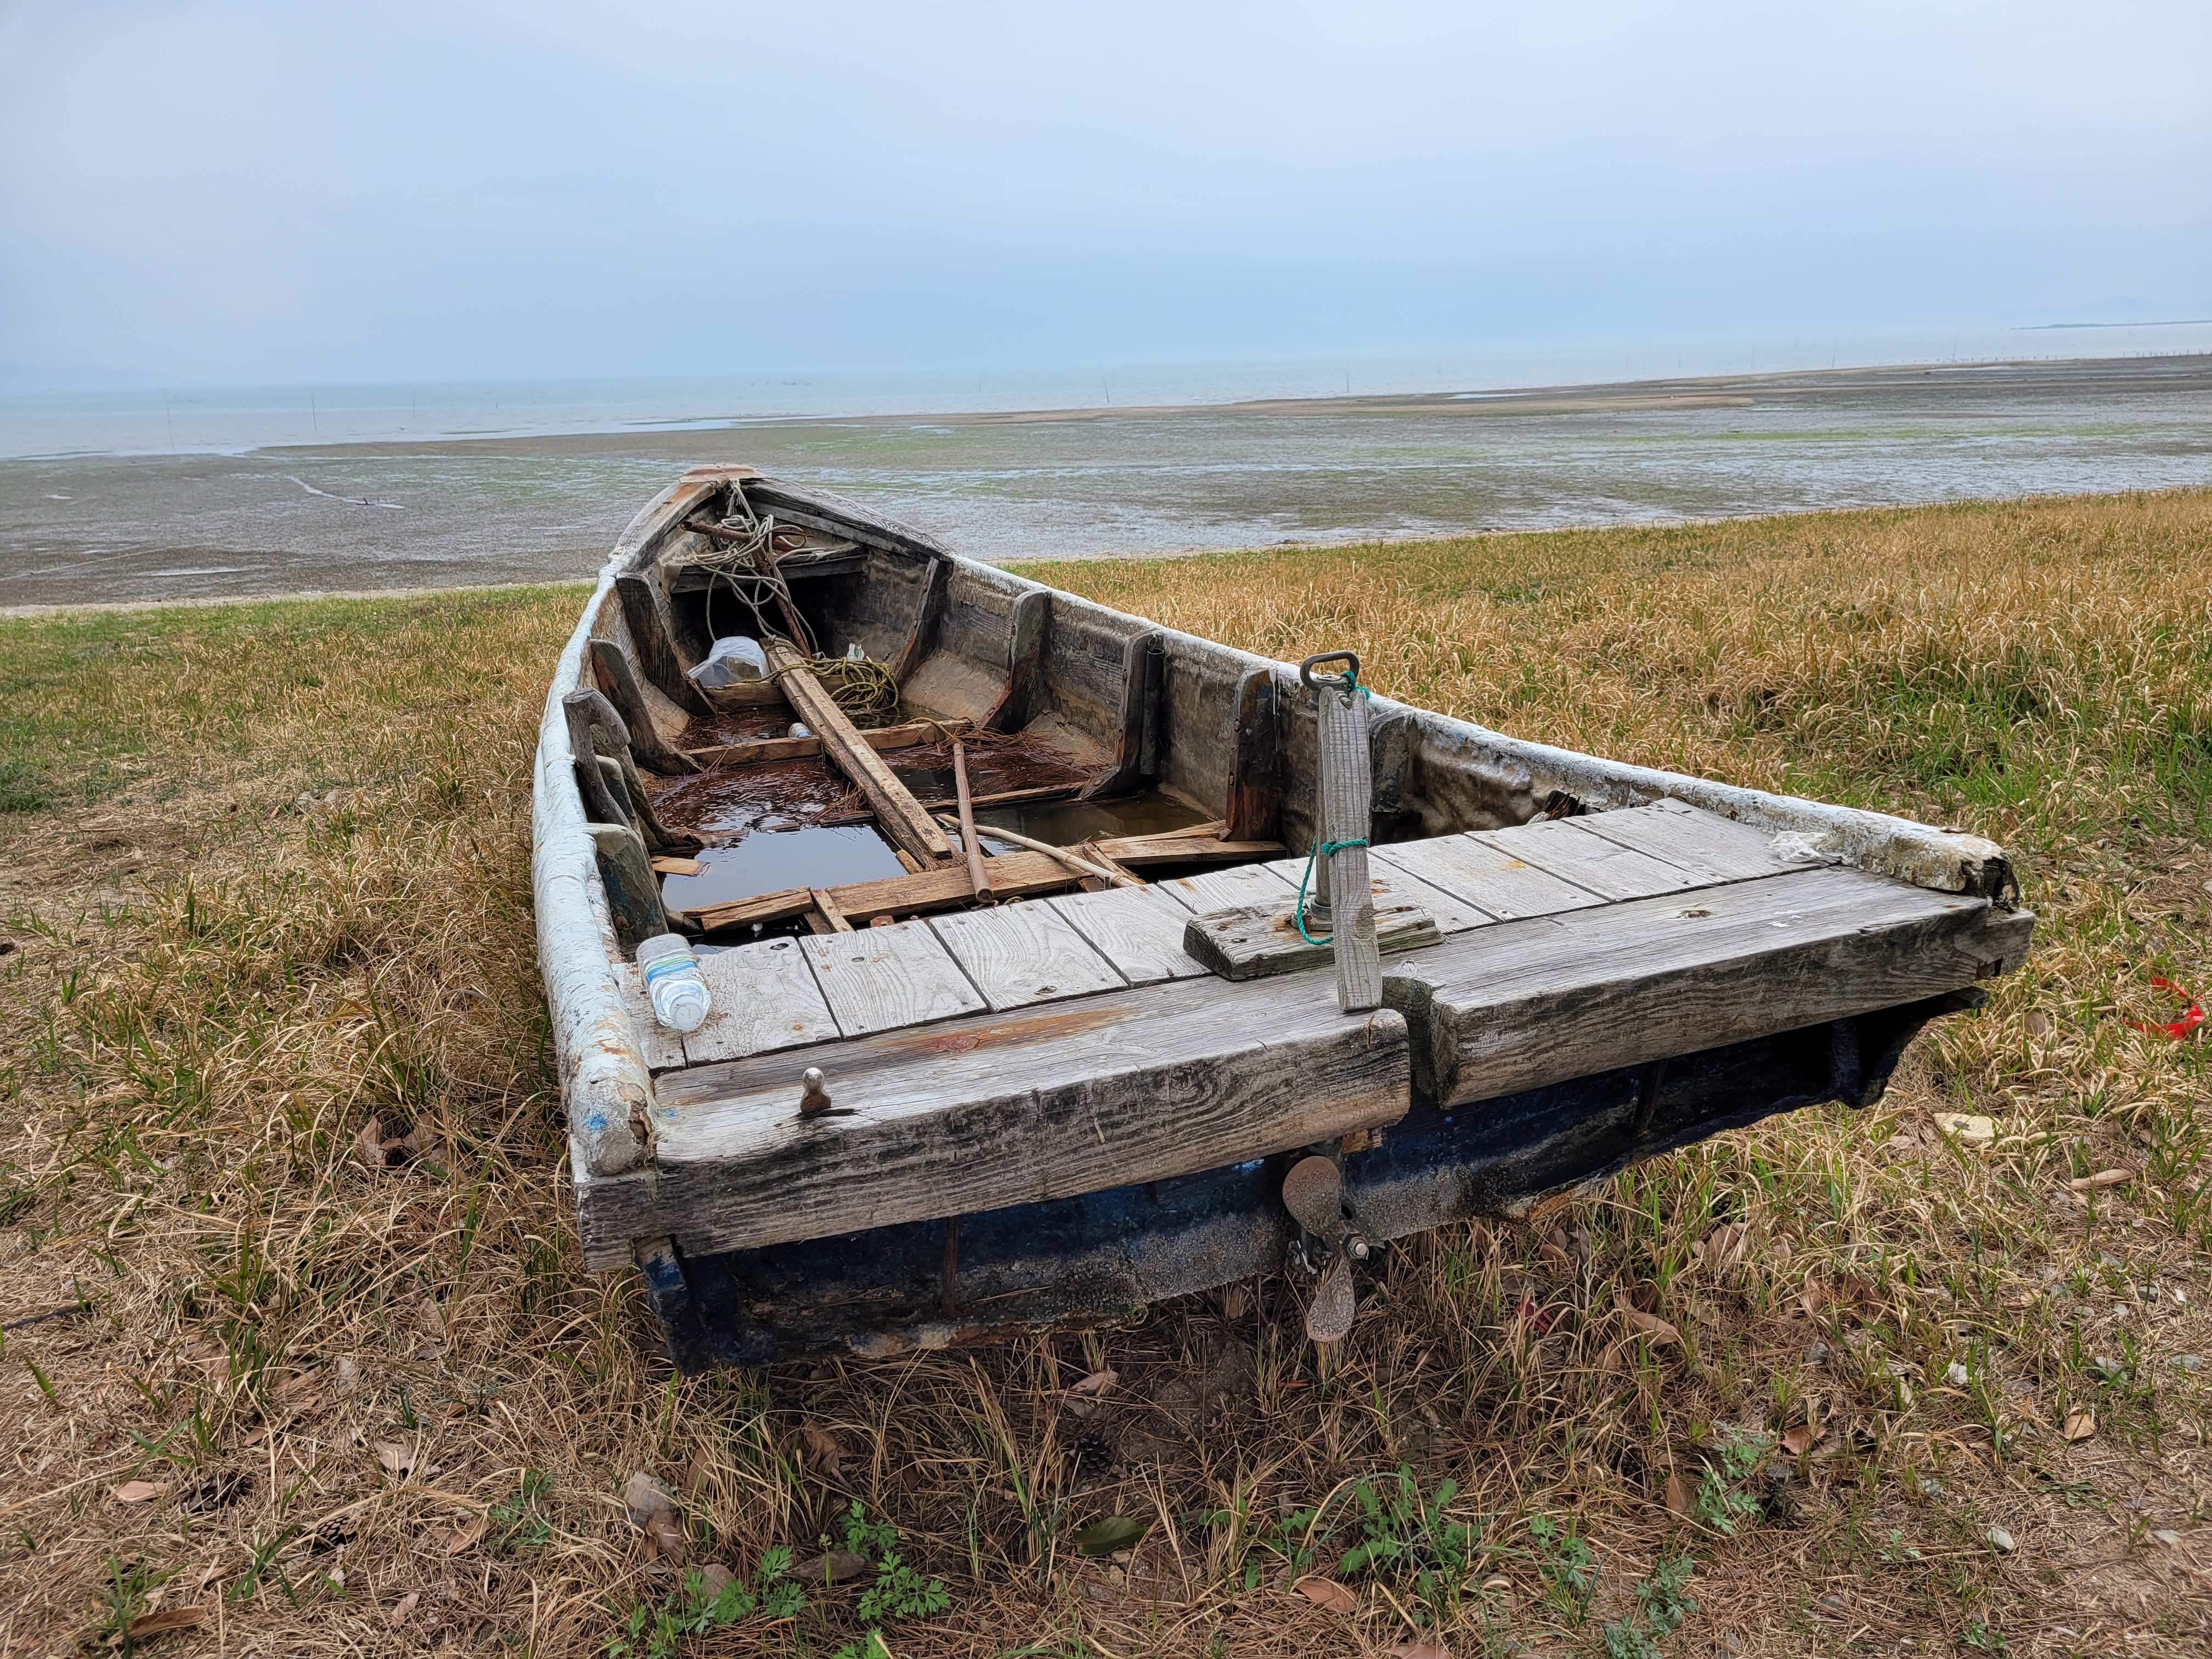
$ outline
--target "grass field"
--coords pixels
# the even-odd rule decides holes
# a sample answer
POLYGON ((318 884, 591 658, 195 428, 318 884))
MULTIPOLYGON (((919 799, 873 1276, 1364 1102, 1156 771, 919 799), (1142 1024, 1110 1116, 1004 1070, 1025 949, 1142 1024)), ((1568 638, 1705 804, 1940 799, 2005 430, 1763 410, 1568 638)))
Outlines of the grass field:
POLYGON ((1476 1224, 1382 1251, 1340 1368, 1317 1378, 1288 1285, 1267 1280, 1159 1306, 1140 1328, 872 1365, 835 1359, 686 1382, 659 1358, 634 1282, 579 1271, 529 908, 527 771, 548 667, 582 597, 574 587, 0 621, 0 1657, 46 1652, 1022 1655, 1480 1653, 2201 1653, 2212 1632, 2205 1437, 2212 1358, 2212 1118, 2204 1040, 2144 1030, 2178 1012, 2151 976, 2212 994, 2212 493, 2196 492, 1051 568, 1054 584, 1279 657, 1349 643, 1382 690, 1535 739, 1972 828, 2013 848, 2039 930, 2029 967, 1920 1042, 1882 1106, 1801 1112, 1639 1168, 1545 1235, 1476 1224), (674 1495, 659 1546, 626 1517, 623 1488, 643 1470, 674 1495), (417 1154, 392 1169, 356 1151, 370 1119, 417 1154), (1943 1133, 1936 1112, 1993 1118, 1993 1145, 1943 1133), (857 1576, 823 1583, 825 1539, 857 1576))

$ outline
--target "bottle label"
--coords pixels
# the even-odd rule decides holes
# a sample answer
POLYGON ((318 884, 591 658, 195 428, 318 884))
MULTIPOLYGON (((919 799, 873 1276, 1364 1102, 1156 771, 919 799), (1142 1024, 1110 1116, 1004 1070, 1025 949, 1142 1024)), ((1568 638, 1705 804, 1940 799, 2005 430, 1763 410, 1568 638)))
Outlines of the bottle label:
POLYGON ((659 957, 647 964, 644 969, 645 982, 648 989, 658 980, 673 974, 685 973, 696 975, 697 971, 696 960, 688 952, 659 957))

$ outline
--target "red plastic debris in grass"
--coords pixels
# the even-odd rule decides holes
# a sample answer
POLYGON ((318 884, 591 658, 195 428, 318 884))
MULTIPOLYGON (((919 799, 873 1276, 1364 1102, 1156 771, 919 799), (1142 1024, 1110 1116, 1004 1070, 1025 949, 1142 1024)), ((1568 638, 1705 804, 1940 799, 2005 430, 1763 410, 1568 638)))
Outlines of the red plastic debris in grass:
POLYGON ((2187 1004, 2180 1018, 2169 1023, 2150 1023, 2128 1018, 2127 1023, 2146 1034, 2160 1035, 2177 1041, 2187 1037, 2205 1018, 2204 1010, 2197 999, 2163 976, 2152 975, 2149 981, 2153 988, 2171 993, 2183 1000, 2187 1004))

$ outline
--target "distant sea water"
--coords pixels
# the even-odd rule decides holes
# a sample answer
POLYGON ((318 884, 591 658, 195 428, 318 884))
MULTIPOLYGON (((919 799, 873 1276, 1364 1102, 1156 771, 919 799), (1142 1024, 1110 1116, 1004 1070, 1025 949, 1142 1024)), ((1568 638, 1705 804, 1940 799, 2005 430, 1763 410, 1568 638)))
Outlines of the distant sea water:
POLYGON ((981 558, 1129 556, 1287 540, 1339 540, 2055 492, 2212 484, 2212 324, 1505 353, 1414 359, 498 385, 341 386, 0 397, 0 605, 568 578, 590 574, 623 523, 684 465, 739 459, 862 500, 981 558))

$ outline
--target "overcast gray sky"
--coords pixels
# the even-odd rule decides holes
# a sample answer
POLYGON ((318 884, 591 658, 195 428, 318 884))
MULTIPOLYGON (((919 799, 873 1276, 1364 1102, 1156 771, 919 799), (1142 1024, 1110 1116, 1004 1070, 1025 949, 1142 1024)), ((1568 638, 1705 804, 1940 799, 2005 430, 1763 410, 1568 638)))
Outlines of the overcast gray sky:
POLYGON ((1304 357, 1899 327, 1969 327, 2212 306, 2212 4, 2146 3, 1675 3, 981 4, 236 3, 0 3, 0 362, 35 380, 86 374, 214 384, 1304 357))

